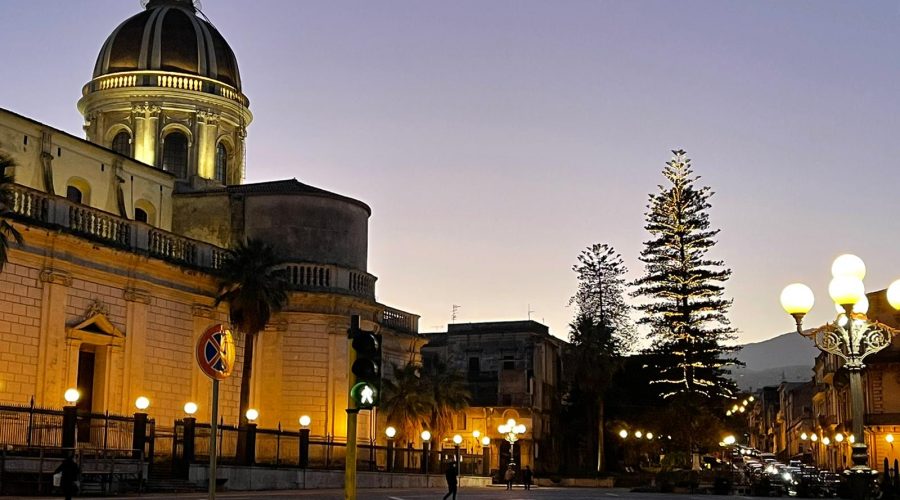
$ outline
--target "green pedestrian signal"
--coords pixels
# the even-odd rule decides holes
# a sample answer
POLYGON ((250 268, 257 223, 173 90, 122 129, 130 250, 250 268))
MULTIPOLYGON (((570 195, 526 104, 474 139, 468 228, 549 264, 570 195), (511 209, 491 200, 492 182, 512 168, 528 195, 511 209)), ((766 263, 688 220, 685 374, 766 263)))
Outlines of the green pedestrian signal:
POLYGON ((377 389, 365 382, 359 382, 353 386, 350 392, 350 396, 355 403, 358 409, 369 409, 377 406, 379 394, 377 389))
POLYGON ((382 336, 370 331, 360 329, 360 320, 358 315, 352 315, 351 320, 351 326, 348 332, 348 338, 350 342, 352 363, 350 367, 351 399, 357 404, 357 408, 365 409, 378 406, 381 388, 382 366, 382 336))

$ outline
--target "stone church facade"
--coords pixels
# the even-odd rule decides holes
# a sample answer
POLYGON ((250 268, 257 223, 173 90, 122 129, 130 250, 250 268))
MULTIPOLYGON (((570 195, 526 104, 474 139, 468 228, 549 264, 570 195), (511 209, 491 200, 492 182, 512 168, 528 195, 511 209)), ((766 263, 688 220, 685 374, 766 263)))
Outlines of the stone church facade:
MULTIPOLYGON (((76 387, 83 393, 78 405, 85 411, 130 414, 139 395, 150 399, 149 415, 163 426, 182 416, 185 402, 198 403, 198 420, 208 421, 211 384, 195 365, 195 340, 211 324, 227 321, 227 306, 213 307, 217 273, 229 248, 248 238, 262 239, 274 245, 292 285, 288 305, 257 338, 251 406, 259 410, 259 427, 297 428, 300 415, 310 415, 312 435, 345 437, 347 393, 347 330, 352 313, 384 335, 385 365, 419 358, 418 316, 381 304, 375 298, 376 277, 367 272, 368 207, 365 203, 292 180, 244 184, 244 138, 252 117, 241 83, 236 59, 224 38, 185 0, 149 0, 146 9, 116 27, 100 51, 91 80, 84 87, 78 107, 85 119, 86 140, 0 108, 0 151, 16 160, 12 219, 25 241, 11 248, 9 262, 0 275, 0 402, 61 408, 65 389, 76 387)), ((243 337, 237 334, 238 362, 233 376, 222 385, 220 413, 227 423, 236 423, 243 337)), ((380 436, 375 416, 361 417, 360 438, 380 436)))

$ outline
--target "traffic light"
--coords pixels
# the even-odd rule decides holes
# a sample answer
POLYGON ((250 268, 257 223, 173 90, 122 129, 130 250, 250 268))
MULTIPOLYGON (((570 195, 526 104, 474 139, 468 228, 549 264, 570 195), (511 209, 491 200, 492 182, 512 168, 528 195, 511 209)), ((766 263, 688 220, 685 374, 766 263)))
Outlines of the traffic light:
POLYGON ((381 389, 382 341, 382 336, 373 332, 360 329, 360 320, 358 315, 352 315, 351 320, 351 326, 348 332, 348 338, 351 344, 351 370, 350 378, 351 384, 350 397, 355 403, 357 408, 362 409, 378 407, 381 389))

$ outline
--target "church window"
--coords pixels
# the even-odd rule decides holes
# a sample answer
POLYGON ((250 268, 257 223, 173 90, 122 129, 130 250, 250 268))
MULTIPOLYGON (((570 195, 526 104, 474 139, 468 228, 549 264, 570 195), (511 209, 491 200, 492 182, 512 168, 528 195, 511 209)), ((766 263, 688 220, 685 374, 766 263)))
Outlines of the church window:
POLYGON ((220 142, 217 146, 215 160, 215 179, 221 183, 226 185, 226 180, 228 157, 228 152, 224 144, 220 142))
POLYGON ((179 178, 183 178, 187 177, 188 150, 188 139, 182 132, 172 132, 165 136, 164 140, 163 149, 162 168, 179 178))
POLYGON ((82 203, 83 198, 83 194, 81 190, 74 186, 67 186, 66 197, 69 201, 76 203, 82 203))
POLYGON ((147 223, 148 221, 148 215, 146 211, 140 208, 135 208, 134 214, 134 218, 135 220, 140 222, 147 223))
POLYGON ((111 149, 117 153, 128 156, 132 156, 131 147, 131 138, 128 132, 123 130, 116 134, 112 142, 111 149))

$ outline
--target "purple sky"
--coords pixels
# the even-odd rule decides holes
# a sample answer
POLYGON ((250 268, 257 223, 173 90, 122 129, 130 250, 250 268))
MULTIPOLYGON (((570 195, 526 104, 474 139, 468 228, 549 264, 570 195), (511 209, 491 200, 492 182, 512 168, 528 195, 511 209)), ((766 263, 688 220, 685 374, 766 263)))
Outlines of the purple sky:
MULTIPOLYGON (((854 252, 868 263, 867 289, 881 289, 900 276, 898 201, 900 145, 900 10, 895 2, 759 1, 454 1, 266 1, 204 0, 204 11, 234 48, 255 119, 248 133, 248 178, 250 182, 289 177, 364 200, 372 206, 369 270, 378 276, 378 300, 422 316, 421 331, 445 328, 453 304, 460 305, 458 321, 525 319, 529 305, 557 336, 566 336, 573 311, 566 304, 576 285, 571 267, 580 251, 593 242, 608 242, 623 254, 634 278, 642 271, 637 258, 646 238, 642 218, 648 195, 663 180, 660 171, 673 148, 686 148, 703 180, 714 188, 712 223, 722 229, 714 256, 724 259, 734 272, 727 291, 735 300, 731 315, 743 341, 757 341, 791 329, 792 321, 777 304, 781 287, 798 279, 810 285, 819 299, 808 324, 822 323, 833 314, 826 291, 831 260, 840 253, 854 252)), ((139 0, 31 0, 2 2, 0 106, 81 136, 81 118, 74 106, 103 41, 119 22, 140 11, 139 0)))

